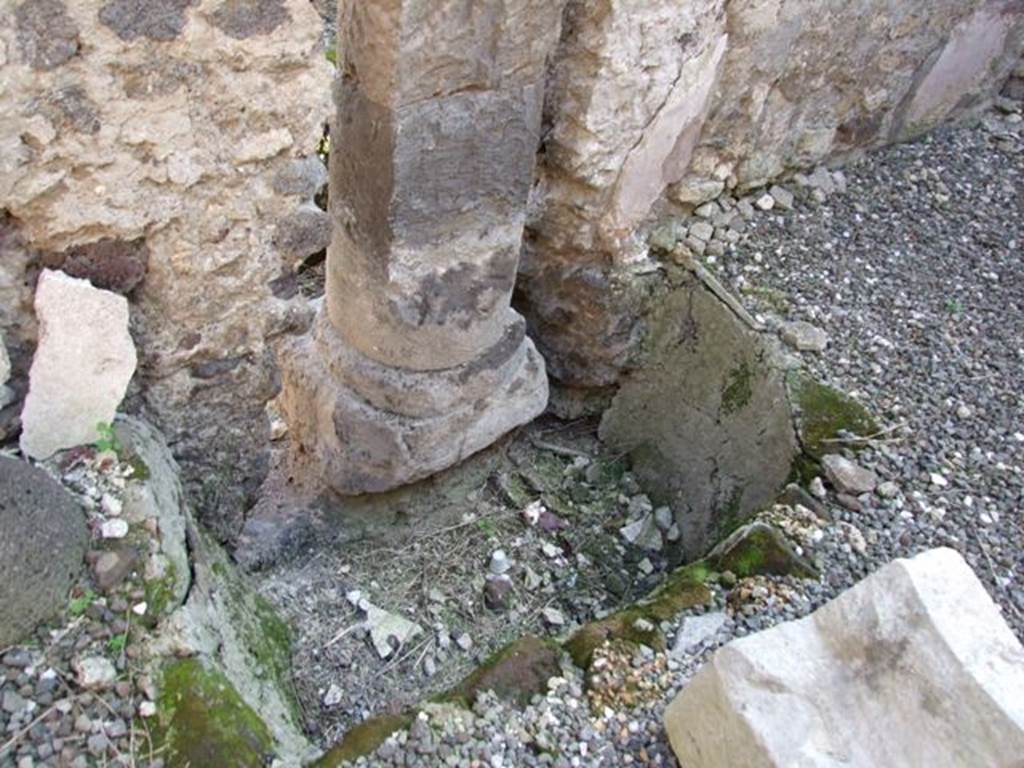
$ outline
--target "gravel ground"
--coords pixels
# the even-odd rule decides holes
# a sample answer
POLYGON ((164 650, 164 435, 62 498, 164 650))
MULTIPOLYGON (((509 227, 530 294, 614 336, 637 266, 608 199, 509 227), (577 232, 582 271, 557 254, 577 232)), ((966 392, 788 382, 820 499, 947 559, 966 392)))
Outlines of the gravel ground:
POLYGON ((1024 367, 1024 153, 1020 115, 992 113, 975 129, 945 129, 916 143, 893 148, 846 169, 848 191, 817 207, 800 207, 790 215, 755 217, 749 239, 724 268, 741 290, 757 285, 788 300, 787 320, 807 320, 826 330, 831 342, 826 353, 809 361, 820 378, 861 395, 890 426, 906 425, 859 457, 860 463, 899 485, 900 493, 892 500, 874 499, 848 520, 880 534, 870 556, 879 564, 935 546, 951 546, 961 552, 984 582, 1018 636, 1024 638, 1024 403, 1021 379, 1024 367))
MULTIPOLYGON (((704 259, 770 327, 792 320, 806 320, 828 332, 829 346, 825 354, 804 356, 814 374, 867 402, 887 428, 856 459, 886 482, 887 499, 871 493, 842 503, 830 492, 825 502, 836 521, 811 523, 822 529, 811 552, 825 570, 821 582, 765 577, 712 586, 716 602, 705 610, 723 620, 719 627, 693 645, 658 654, 642 649, 637 658, 610 661, 656 681, 651 694, 626 706, 614 682, 587 681, 572 666, 524 711, 485 696, 469 716, 434 709, 358 764, 378 766, 676 766, 661 723, 663 708, 716 648, 733 638, 806 614, 891 560, 937 546, 951 546, 963 554, 990 591, 1018 636, 1024 638, 1024 405, 1019 382, 1024 369, 1024 279, 1020 255, 1024 238, 1024 149, 1020 116, 1008 107, 974 127, 943 130, 919 142, 878 152, 846 168, 837 180, 843 192, 790 184, 796 200, 758 206, 761 192, 745 201, 743 220, 716 232, 704 259)), ((679 636, 694 626, 692 615, 681 617, 679 636)))
POLYGON ((42 466, 62 482, 83 506, 92 535, 87 568, 73 588, 66 611, 52 621, 38 627, 33 636, 12 647, 0 648, 0 768, 119 766, 162 768, 163 760, 154 754, 147 718, 155 713, 155 687, 144 670, 142 649, 146 634, 146 592, 140 580, 131 573, 140 569, 124 560, 127 548, 118 546, 129 527, 118 528, 127 480, 134 477, 135 467, 121 462, 113 451, 97 452, 91 446, 70 450, 42 466), (106 569, 109 580, 100 585, 99 571, 106 569))

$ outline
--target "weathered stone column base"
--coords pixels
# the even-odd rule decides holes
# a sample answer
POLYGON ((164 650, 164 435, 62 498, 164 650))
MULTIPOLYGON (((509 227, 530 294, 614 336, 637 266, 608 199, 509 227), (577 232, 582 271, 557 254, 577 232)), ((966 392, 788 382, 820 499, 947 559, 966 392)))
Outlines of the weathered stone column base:
POLYGON ((369 359, 347 344, 321 311, 312 332, 282 352, 283 391, 280 399, 296 451, 311 462, 327 485, 341 494, 352 495, 389 490, 425 477, 452 466, 484 448, 515 427, 529 422, 545 409, 548 397, 548 383, 543 360, 525 333, 522 318, 511 313, 504 338, 476 359, 457 367, 435 371, 416 371, 386 366, 369 359))

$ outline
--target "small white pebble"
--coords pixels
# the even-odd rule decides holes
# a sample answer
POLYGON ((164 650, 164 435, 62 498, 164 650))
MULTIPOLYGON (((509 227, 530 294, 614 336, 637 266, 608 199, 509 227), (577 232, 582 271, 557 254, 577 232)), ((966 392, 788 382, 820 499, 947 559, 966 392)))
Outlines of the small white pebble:
POLYGON ((123 504, 120 499, 110 494, 104 494, 101 499, 100 506, 104 514, 112 517, 116 517, 121 515, 123 508, 123 504))
POLYGON ((136 604, 132 607, 132 611, 135 615, 140 616, 144 616, 148 608, 148 604, 144 601, 136 604))
POLYGON ((141 718, 148 718, 152 717, 156 714, 157 708, 155 703, 151 701, 144 701, 139 704, 138 713, 141 718))
POLYGON ((105 539, 119 539, 123 538, 128 534, 129 526, 126 520, 118 518, 107 520, 101 524, 101 536, 105 539))

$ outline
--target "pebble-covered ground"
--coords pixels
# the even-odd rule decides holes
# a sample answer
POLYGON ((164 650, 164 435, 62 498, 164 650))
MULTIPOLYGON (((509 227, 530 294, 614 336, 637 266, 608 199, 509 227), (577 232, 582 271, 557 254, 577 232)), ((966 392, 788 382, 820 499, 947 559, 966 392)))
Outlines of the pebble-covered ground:
POLYGON ((846 167, 832 182, 789 184, 770 202, 761 194, 725 205, 738 213, 731 225, 698 228, 703 261, 734 289, 770 328, 801 319, 827 332, 829 343, 825 353, 804 355, 806 364, 822 379, 852 393, 873 409, 885 427, 855 458, 883 481, 878 492, 841 500, 830 490, 825 499, 835 522, 792 520, 798 538, 825 570, 820 582, 790 578, 757 578, 712 585, 715 603, 665 627, 671 644, 667 654, 642 649, 632 658, 615 658, 615 648, 589 682, 571 665, 524 712, 491 697, 480 698, 471 715, 433 708, 359 764, 378 766, 675 766, 660 718, 665 706, 713 650, 728 640, 810 612, 885 563, 936 546, 953 546, 967 558, 1019 637, 1024 638, 1024 403, 1020 381, 1024 368, 1024 131, 1017 107, 1006 104, 976 127, 947 129, 914 143, 881 151, 846 167), (648 681, 638 695, 636 680, 648 681))
MULTIPOLYGON (((770 327, 806 320, 827 334, 827 349, 802 356, 818 377, 854 394, 877 414, 883 428, 854 459, 882 480, 876 493, 840 499, 831 489, 819 488, 833 521, 787 506, 765 512, 823 572, 821 580, 721 575, 711 584, 712 602, 660 627, 669 642, 665 652, 614 644, 597 650, 587 674, 567 662, 524 710, 484 694, 470 711, 432 705, 360 764, 374 766, 674 766, 661 719, 665 706, 713 651, 729 640, 805 615, 893 558, 946 544, 963 552, 1019 637, 1024 638, 1024 308, 1024 120, 1009 104, 974 127, 943 130, 921 141, 876 153, 834 175, 822 172, 769 194, 716 204, 676 227, 680 239, 770 327)), ((463 513, 380 548, 353 541, 271 569, 262 575, 262 589, 297 622, 296 681, 313 738, 329 747, 348 727, 370 714, 394 712, 450 685, 500 644, 528 630, 556 637, 645 593, 670 566, 664 552, 627 541, 622 529, 645 520, 635 531, 640 544, 672 537, 616 458, 599 460, 591 426, 540 424, 496 447, 503 456, 463 513), (382 660, 370 641, 367 604, 418 623, 421 632, 382 660)), ((88 570, 63 616, 23 645, 0 649, 0 768, 32 768, 39 765, 161 765, 160 755, 150 754, 146 722, 154 710, 152 685, 136 666, 137 641, 146 612, 144 589, 129 578, 102 591, 98 582, 112 574, 98 544, 120 538, 119 493, 129 470, 92 453, 55 471, 86 504, 96 539, 88 570)))
POLYGON ((859 462, 900 488, 893 500, 870 499, 849 520, 879 535, 870 557, 877 564, 931 547, 949 545, 962 553, 986 585, 1019 637, 1024 637, 1024 235, 1024 147, 1021 114, 994 111, 975 129, 946 129, 915 143, 895 147, 847 169, 848 191, 816 207, 802 207, 787 215, 762 215, 753 220, 750 238, 724 268, 736 285, 764 301, 764 296, 784 296, 787 320, 808 320, 828 332, 828 351, 809 360, 817 375, 861 396, 895 430, 859 456, 859 462))
POLYGON ((119 460, 117 452, 87 447, 70 450, 42 466, 63 483, 85 508, 92 539, 86 557, 89 565, 72 590, 66 610, 16 646, 0 649, 0 768, 119 766, 162 767, 163 759, 155 752, 148 722, 156 712, 154 684, 144 668, 142 648, 151 616, 146 590, 136 571, 141 571, 138 536, 128 539, 129 526, 122 514, 126 484, 136 477, 137 467, 119 460))

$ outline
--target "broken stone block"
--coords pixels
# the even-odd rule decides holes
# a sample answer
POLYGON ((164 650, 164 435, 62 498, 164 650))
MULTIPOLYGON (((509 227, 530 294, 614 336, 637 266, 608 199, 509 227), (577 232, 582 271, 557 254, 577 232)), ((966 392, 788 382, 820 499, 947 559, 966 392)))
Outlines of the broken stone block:
POLYGON ((84 513, 69 493, 45 472, 23 461, 0 456, 0 648, 20 641, 36 624, 49 618, 66 605, 68 593, 82 567, 88 539, 84 513))
POLYGON ((392 655, 397 649, 405 647, 409 640, 421 634, 423 630, 421 626, 401 616, 379 608, 371 604, 367 604, 366 609, 367 616, 366 623, 372 645, 380 658, 385 659, 392 655))
POLYGON ((95 288, 87 281, 70 277, 60 272, 44 270, 40 277, 35 298, 35 308, 39 323, 39 341, 29 374, 30 387, 21 416, 23 427, 20 443, 22 451, 31 458, 44 459, 59 450, 94 442, 97 438, 97 424, 112 422, 136 367, 136 351, 128 330, 128 301, 122 296, 95 288))
POLYGON ((653 515, 649 514, 621 528, 620 533, 625 540, 638 547, 653 551, 660 551, 663 545, 662 534, 653 515))
POLYGON ((874 491, 878 483, 877 475, 873 472, 862 467, 840 455, 833 454, 822 457, 822 467, 829 482, 841 493, 857 495, 874 491))
POLYGON ((600 438, 615 451, 630 454, 634 473, 657 504, 671 506, 680 534, 684 557, 697 558, 734 526, 771 503, 786 483, 797 448, 784 382, 770 338, 752 329, 742 309, 719 285, 714 290, 693 272, 680 287, 660 300, 650 319, 647 354, 622 385, 600 423, 600 438))
POLYGON ((824 331, 810 323, 802 321, 797 321, 783 324, 781 331, 781 337, 786 344, 797 351, 823 352, 828 343, 828 336, 824 331))
POLYGON ((669 706, 664 717, 670 741, 681 766, 820 767, 868 768, 903 766, 1017 768, 1024 753, 1024 649, 1001 617, 998 609, 962 557, 951 549, 935 549, 908 560, 896 560, 806 618, 734 641, 717 652, 669 706))

